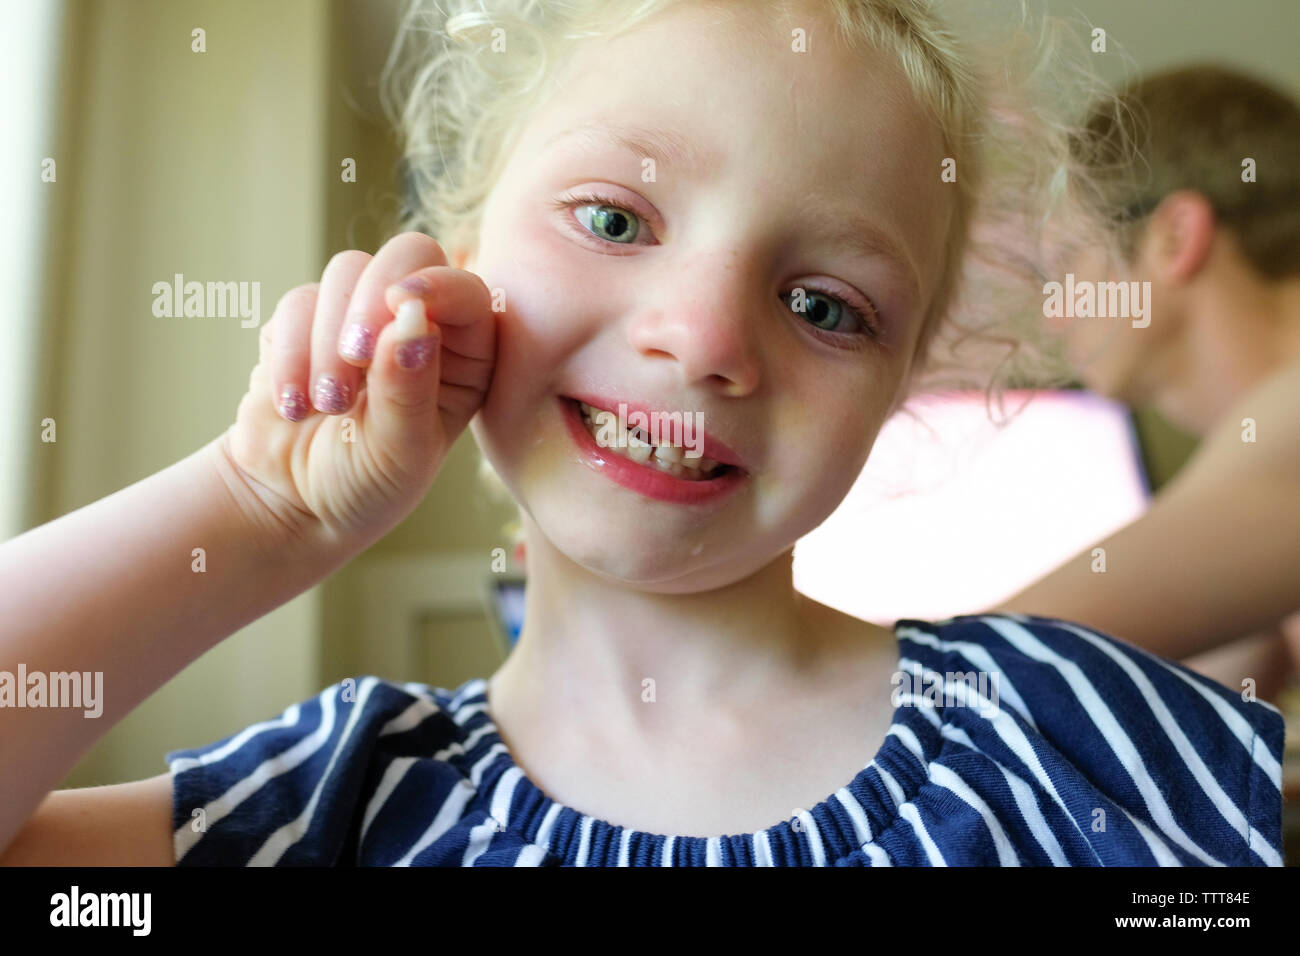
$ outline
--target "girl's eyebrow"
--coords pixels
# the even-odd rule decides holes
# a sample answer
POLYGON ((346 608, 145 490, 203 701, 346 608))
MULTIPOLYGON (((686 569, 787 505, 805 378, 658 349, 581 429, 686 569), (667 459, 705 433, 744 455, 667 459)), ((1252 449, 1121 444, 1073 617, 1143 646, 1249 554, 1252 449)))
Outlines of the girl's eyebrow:
POLYGON ((836 223, 823 233, 823 240, 829 244, 843 246, 851 253, 868 258, 884 258, 904 281, 911 296, 918 296, 920 292, 919 277, 912 258, 907 253, 905 245, 897 241, 887 230, 880 228, 869 220, 853 217, 846 217, 834 207, 827 207, 825 213, 815 204, 809 211, 809 218, 821 216, 829 223, 836 223))
POLYGON ((673 131, 661 128, 626 124, 609 124, 594 122, 562 131, 548 139, 542 146, 542 150, 550 149, 559 142, 575 137, 586 142, 588 146, 612 145, 640 156, 652 158, 658 164, 670 167, 707 168, 716 164, 717 158, 715 153, 702 147, 673 131))

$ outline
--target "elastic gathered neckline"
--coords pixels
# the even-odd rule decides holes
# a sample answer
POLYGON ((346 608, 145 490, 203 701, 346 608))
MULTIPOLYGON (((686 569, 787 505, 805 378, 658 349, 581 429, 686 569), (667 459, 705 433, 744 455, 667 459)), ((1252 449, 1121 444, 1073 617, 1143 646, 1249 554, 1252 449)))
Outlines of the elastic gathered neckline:
MULTIPOLYGON (((808 809, 758 831, 708 837, 655 833, 622 826, 585 813, 551 798, 522 770, 502 738, 490 710, 485 679, 476 679, 461 686, 449 702, 451 716, 475 742, 474 752, 489 755, 475 760, 479 777, 476 788, 497 825, 545 851, 564 865, 614 866, 625 865, 774 865, 779 866, 838 865, 860 855, 871 863, 888 863, 888 858, 874 841, 897 821, 899 811, 928 781, 928 764, 942 747, 943 706, 916 697, 911 705, 896 704, 884 742, 852 780, 808 809)), ((920 665, 908 666, 903 627, 933 628, 934 623, 900 618, 892 629, 898 646, 897 669, 913 671, 920 665)))

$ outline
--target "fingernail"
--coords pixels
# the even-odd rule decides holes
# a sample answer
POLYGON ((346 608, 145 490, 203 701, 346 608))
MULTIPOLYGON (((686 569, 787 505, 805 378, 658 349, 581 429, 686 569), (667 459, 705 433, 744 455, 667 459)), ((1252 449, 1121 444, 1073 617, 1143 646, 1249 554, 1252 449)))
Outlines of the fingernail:
POLYGON ((346 328, 340 348, 340 354, 346 357, 359 360, 367 360, 373 357, 375 346, 375 335, 370 329, 360 323, 355 323, 346 328))
POLYGON ((432 291, 432 287, 426 279, 416 276, 412 276, 397 284, 397 288, 418 294, 426 294, 432 291))
POLYGON ((279 405, 279 410, 282 416, 291 422, 299 422, 310 414, 311 408, 301 390, 292 385, 285 385, 282 390, 279 405))
POLYGON ((316 383, 315 407, 320 411, 327 413, 338 413, 347 409, 350 404, 349 390, 330 376, 321 376, 316 383))
POLYGON ((438 346, 438 337, 433 335, 427 335, 413 341, 403 343, 396 350, 396 361, 402 368, 411 369, 421 368, 427 366, 434 354, 438 346))
POLYGON ((395 313, 394 326, 397 340, 407 342, 421 338, 428 333, 428 322, 426 316, 424 302, 417 300, 407 300, 400 305, 395 313))

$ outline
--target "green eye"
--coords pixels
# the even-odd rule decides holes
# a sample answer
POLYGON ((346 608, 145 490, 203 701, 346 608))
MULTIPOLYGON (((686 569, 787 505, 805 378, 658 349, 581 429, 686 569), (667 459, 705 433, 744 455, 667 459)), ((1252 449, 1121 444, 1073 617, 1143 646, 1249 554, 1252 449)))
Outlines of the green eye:
POLYGON ((575 217, 592 233, 601 238, 620 243, 630 243, 636 238, 638 230, 638 220, 636 216, 616 206, 605 204, 579 206, 574 211, 575 217))
POLYGON ((792 311, 804 318, 818 337, 826 339, 845 340, 857 337, 879 339, 881 335, 878 314, 869 299, 866 312, 852 301, 827 292, 799 287, 779 297, 792 311), (848 328, 840 328, 841 322, 848 319, 848 328))
POLYGON ((804 290, 802 308, 794 300, 795 296, 794 292, 781 296, 794 311, 808 318, 811 324, 826 331, 836 331, 842 319, 846 306, 833 297, 811 290, 804 290))

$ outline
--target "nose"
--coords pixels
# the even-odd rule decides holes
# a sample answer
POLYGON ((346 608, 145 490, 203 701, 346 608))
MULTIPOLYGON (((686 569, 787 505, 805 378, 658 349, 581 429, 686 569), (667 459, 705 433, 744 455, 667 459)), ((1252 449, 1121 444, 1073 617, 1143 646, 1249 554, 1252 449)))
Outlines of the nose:
POLYGON ((644 356, 676 361, 686 384, 707 386, 734 397, 751 393, 759 385, 759 340, 762 320, 766 318, 761 279, 740 254, 732 253, 719 256, 697 257, 687 269, 665 263, 666 274, 657 277, 666 294, 654 297, 652 307, 640 311, 628 329, 630 344, 644 356))

